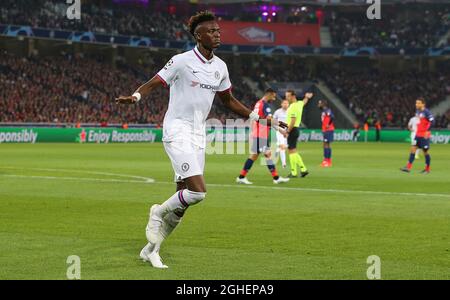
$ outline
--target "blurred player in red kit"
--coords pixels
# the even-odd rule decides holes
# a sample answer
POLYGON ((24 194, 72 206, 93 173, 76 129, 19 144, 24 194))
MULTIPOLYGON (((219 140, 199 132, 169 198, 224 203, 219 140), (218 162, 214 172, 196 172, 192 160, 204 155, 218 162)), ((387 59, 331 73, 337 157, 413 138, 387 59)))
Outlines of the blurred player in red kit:
POLYGON ((331 167, 332 165, 331 157, 332 153, 331 144, 334 139, 334 132, 335 128, 334 123, 334 114, 328 106, 328 102, 325 100, 319 100, 318 107, 322 110, 321 117, 322 126, 323 140, 323 148, 324 158, 322 164, 321 162, 321 167, 331 167))
POLYGON ((409 173, 411 170, 415 157, 417 148, 422 149, 425 157, 425 169, 420 172, 426 174, 430 173, 430 169, 431 157, 429 153, 430 143, 431 134, 430 129, 434 122, 434 118, 432 114, 426 107, 426 103, 423 97, 416 100, 416 115, 419 119, 419 122, 417 126, 417 131, 415 137, 416 145, 412 145, 409 158, 407 165, 401 169, 401 171, 409 173))
MULTIPOLYGON (((275 165, 271 157, 270 140, 270 127, 258 121, 254 121, 252 125, 252 134, 251 153, 244 165, 239 175, 236 179, 236 183, 243 184, 252 184, 246 177, 253 164, 258 158, 261 153, 265 156, 267 166, 273 178, 273 183, 278 184, 288 182, 290 178, 284 178, 278 175, 275 165)), ((265 91, 264 96, 255 104, 253 112, 257 113, 260 118, 272 119, 272 111, 269 103, 276 99, 276 91, 270 88, 265 91)))

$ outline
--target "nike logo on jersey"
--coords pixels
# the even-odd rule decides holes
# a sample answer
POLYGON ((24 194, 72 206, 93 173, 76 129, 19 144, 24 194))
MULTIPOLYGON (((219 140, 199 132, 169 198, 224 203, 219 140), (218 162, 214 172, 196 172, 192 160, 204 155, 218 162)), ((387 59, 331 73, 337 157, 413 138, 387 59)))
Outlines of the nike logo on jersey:
MULTIPOLYGON (((212 74, 213 72, 214 71, 209 71, 203 70, 203 73, 206 74, 212 74)), ((194 74, 202 72, 201 71, 192 70, 193 75, 194 74)), ((220 74, 219 75, 220 77, 220 74)))
POLYGON ((197 87, 198 86, 203 89, 207 89, 215 91, 219 89, 219 86, 214 86, 206 84, 201 83, 196 81, 191 81, 191 85, 189 86, 193 87, 197 87))

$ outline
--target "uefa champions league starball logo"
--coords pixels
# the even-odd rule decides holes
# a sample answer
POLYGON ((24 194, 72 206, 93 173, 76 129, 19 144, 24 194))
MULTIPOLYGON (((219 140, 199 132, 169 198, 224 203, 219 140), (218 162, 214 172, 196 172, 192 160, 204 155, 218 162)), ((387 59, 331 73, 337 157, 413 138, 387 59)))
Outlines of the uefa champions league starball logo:
POLYGON ((164 67, 165 71, 166 70, 173 64, 173 59, 170 59, 166 64, 164 67))

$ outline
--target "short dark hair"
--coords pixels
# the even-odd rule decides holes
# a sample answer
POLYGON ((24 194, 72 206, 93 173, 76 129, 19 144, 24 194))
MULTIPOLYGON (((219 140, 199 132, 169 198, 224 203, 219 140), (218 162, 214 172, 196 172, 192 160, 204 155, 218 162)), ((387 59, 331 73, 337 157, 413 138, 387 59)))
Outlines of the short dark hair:
POLYGON ((193 37, 194 36, 195 30, 199 24, 209 21, 215 21, 216 19, 215 15, 212 12, 208 11, 201 11, 196 14, 195 15, 190 17, 188 24, 189 31, 193 37))
POLYGON ((285 92, 287 92, 291 94, 291 95, 296 97, 296 92, 294 90, 290 89, 285 92))
POLYGON ((276 93, 276 91, 275 90, 271 88, 267 88, 265 91, 265 94, 272 93, 276 93))
POLYGON ((426 104, 426 102, 424 98, 425 97, 419 97, 418 96, 417 101, 423 102, 421 103, 426 104))

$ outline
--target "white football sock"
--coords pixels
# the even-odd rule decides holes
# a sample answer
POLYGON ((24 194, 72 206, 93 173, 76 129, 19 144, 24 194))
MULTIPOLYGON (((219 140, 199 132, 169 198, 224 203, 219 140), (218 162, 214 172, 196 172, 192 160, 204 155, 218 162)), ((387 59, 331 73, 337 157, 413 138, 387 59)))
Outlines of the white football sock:
POLYGON ((164 217, 164 221, 161 228, 161 234, 163 235, 164 239, 168 237, 181 221, 183 219, 174 212, 170 212, 164 217))
POLYGON ((206 197, 206 193, 199 192, 195 192, 185 189, 178 191, 162 204, 154 211, 159 217, 163 218, 167 213, 172 212, 176 210, 184 210, 191 205, 194 205, 201 201, 206 197))

